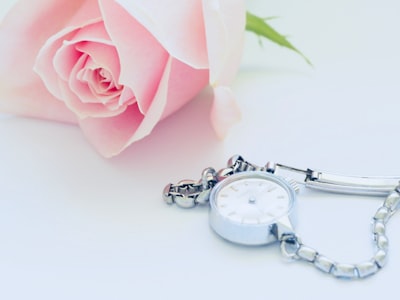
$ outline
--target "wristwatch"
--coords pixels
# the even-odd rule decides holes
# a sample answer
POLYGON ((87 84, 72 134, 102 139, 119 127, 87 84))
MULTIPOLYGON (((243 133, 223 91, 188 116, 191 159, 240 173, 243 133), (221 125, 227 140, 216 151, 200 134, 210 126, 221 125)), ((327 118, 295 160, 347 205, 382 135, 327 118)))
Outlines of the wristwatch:
POLYGON ((287 257, 307 261, 323 272, 331 274, 338 278, 354 279, 367 277, 375 273, 383 267, 386 262, 388 247, 388 240, 386 236, 386 225, 392 215, 398 210, 400 201, 400 177, 367 177, 345 176, 307 169, 300 169, 270 162, 263 167, 250 163, 237 154, 229 160, 227 167, 217 172, 212 168, 205 169, 199 181, 184 180, 174 184, 168 184, 164 190, 163 197, 167 204, 175 203, 179 206, 185 208, 209 204, 209 225, 220 236, 230 242, 247 245, 266 245, 279 241, 282 254, 287 257), (374 216, 372 229, 376 250, 374 256, 368 261, 358 264, 349 264, 339 263, 324 256, 314 249, 303 244, 295 231, 296 217, 296 195, 299 191, 299 182, 307 187, 339 193, 381 196, 387 197, 374 216))

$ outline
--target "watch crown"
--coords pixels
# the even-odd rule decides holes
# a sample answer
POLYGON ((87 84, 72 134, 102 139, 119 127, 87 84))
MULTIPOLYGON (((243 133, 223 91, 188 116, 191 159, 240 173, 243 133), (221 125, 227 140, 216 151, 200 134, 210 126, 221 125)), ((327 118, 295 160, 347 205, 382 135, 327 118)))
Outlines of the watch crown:
POLYGON ((295 192, 296 194, 299 193, 300 189, 300 187, 298 183, 293 179, 289 178, 285 178, 285 179, 295 192))

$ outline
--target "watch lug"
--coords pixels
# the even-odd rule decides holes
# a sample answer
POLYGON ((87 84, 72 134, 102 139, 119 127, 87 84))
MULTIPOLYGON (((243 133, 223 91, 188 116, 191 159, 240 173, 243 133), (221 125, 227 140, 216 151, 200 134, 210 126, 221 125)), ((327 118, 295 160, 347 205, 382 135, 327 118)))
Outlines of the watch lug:
POLYGON ((293 234, 294 232, 294 227, 291 220, 289 216, 285 216, 281 218, 273 225, 272 232, 279 241, 283 238, 281 237, 288 234, 293 234))

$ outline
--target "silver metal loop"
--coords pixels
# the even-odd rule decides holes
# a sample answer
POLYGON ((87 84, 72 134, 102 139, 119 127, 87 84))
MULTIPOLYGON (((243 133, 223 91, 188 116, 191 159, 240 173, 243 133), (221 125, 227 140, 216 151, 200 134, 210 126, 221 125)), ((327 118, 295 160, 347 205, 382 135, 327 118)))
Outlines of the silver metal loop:
POLYGON ((200 180, 203 188, 204 190, 212 188, 216 183, 217 181, 217 173, 214 168, 209 167, 204 170, 203 169, 202 175, 200 180))
POLYGON ((318 254, 314 262, 314 266, 321 271, 327 273, 331 273, 332 271, 333 266, 336 264, 333 260, 330 259, 325 256, 318 254))
POLYGON ((180 207, 185 208, 190 208, 195 206, 198 204, 204 204, 208 202, 209 193, 212 187, 212 182, 207 189, 204 189, 204 186, 202 182, 197 182, 190 180, 184 180, 179 182, 176 185, 172 184, 168 184, 165 188, 163 193, 163 197, 164 201, 168 204, 176 204, 180 207))
POLYGON ((379 268, 375 261, 369 261, 355 265, 358 272, 358 276, 361 278, 365 278, 370 276, 373 275, 378 272, 379 268))
POLYGON ((299 250, 301 246, 301 242, 299 238, 294 234, 283 234, 280 240, 280 246, 281 252, 285 258, 290 259, 298 259, 298 250, 299 250))
POLYGON ((318 252, 314 249, 304 245, 300 245, 299 249, 297 251, 297 255, 299 258, 300 259, 310 262, 314 262, 318 254, 318 252))
POLYGON ((390 211, 394 211, 398 209, 399 207, 400 201, 400 197, 399 193, 396 187, 396 191, 391 192, 384 202, 384 206, 388 208, 390 211))
POLYGON ((390 212, 388 208, 384 206, 381 206, 377 211, 374 217, 374 220, 380 221, 386 224, 391 216, 390 212))
POLYGON ((385 225, 381 220, 377 220, 373 219, 372 226, 372 233, 375 235, 381 234, 381 235, 385 234, 386 230, 386 226, 385 225))
POLYGON ((197 196, 199 192, 198 190, 198 186, 196 186, 194 181, 190 180, 183 180, 178 183, 178 184, 176 188, 176 192, 174 193, 170 193, 174 196, 173 198, 174 202, 179 206, 185 208, 189 208, 194 207, 196 203, 195 201, 197 196))
POLYGON ((350 264, 336 263, 333 267, 331 273, 334 276, 338 278, 347 279, 354 279, 358 277, 358 273, 356 270, 356 269, 355 265, 350 264))

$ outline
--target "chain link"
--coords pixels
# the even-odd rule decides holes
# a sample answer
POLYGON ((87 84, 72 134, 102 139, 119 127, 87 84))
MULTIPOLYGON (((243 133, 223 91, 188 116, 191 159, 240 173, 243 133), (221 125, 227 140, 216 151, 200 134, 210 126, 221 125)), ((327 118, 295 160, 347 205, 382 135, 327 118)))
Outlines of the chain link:
POLYGON ((391 217, 394 215, 399 208, 400 198, 400 184, 394 191, 390 193, 382 205, 377 210, 372 220, 372 230, 375 249, 375 254, 370 260, 357 264, 351 264, 339 263, 321 254, 316 250, 302 243, 301 239, 294 233, 285 234, 281 237, 280 244, 282 253, 286 258, 301 260, 312 264, 321 271, 332 275, 337 278, 350 279, 356 279, 368 277, 376 273, 385 266, 387 260, 388 248, 388 239, 386 235, 386 226, 391 217))
POLYGON ((208 203, 209 194, 211 190, 217 182, 217 175, 216 171, 212 168, 207 168, 202 172, 202 177, 199 181, 187 180, 183 180, 175 184, 168 184, 165 188, 163 193, 163 197, 164 201, 168 204, 173 204, 175 203, 179 206, 185 208, 190 208, 195 206, 198 204, 204 204, 208 203))
POLYGON ((168 204, 176 204, 181 207, 186 208, 190 208, 200 204, 208 204, 209 196, 211 190, 216 184, 218 182, 238 172, 251 171, 266 171, 266 168, 255 165, 246 161, 240 156, 236 155, 229 160, 226 168, 222 169, 217 172, 212 168, 206 168, 202 173, 201 179, 199 181, 187 180, 183 180, 175 184, 169 184, 164 188, 163 197, 164 201, 168 204))

